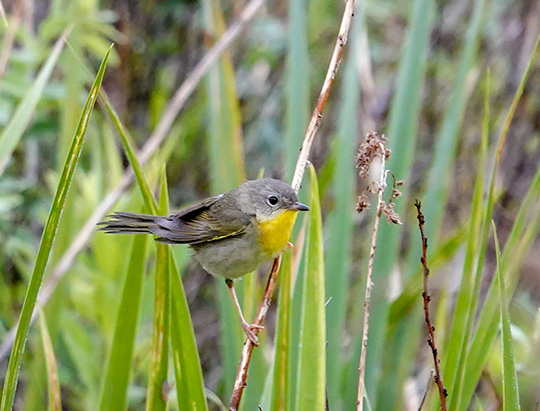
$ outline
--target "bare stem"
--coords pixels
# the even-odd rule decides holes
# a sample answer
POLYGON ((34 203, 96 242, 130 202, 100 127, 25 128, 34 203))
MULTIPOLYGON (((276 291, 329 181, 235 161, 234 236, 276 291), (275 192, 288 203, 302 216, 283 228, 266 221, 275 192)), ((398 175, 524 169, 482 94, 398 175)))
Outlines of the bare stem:
MULTIPOLYGON (((138 155, 141 165, 145 164, 157 150, 168 134, 174 121, 196 87, 204 76, 226 49, 230 47, 233 42, 245 28, 248 22, 252 19, 266 0, 251 0, 244 9, 237 20, 233 23, 214 45, 210 48, 177 90, 168 105, 155 130, 140 151, 138 155)), ((38 302, 41 306, 45 306, 59 283, 73 263, 78 254, 83 250, 95 231, 96 224, 101 221, 110 209, 127 189, 133 180, 133 173, 130 167, 124 174, 119 184, 106 195, 80 230, 54 268, 50 276, 43 286, 38 298, 38 302)), ((0 345, 0 363, 4 360, 11 349, 18 325, 15 325, 5 337, 0 345)), ((34 310, 31 323, 35 321, 38 312, 34 310)))
POLYGON ((369 326, 370 306, 370 302, 372 287, 372 275, 379 223, 383 210, 384 205, 383 196, 386 185, 386 178, 387 174, 385 162, 386 158, 386 150, 384 142, 379 142, 381 167, 380 176, 378 187, 377 208, 372 235, 371 246, 367 272, 364 305, 363 330, 361 353, 359 364, 359 377, 357 403, 357 411, 362 411, 363 407, 363 402, 365 382, 365 373, 369 326))
MULTIPOLYGON (((345 9, 336 43, 325 79, 305 135, 296 166, 292 183, 292 187, 298 192, 303 178, 309 155, 311 146, 317 131, 320 127, 323 111, 331 89, 342 58, 343 50, 346 44, 352 18, 354 12, 355 0, 348 0, 345 5, 345 9)), ((244 344, 229 406, 229 411, 237 411, 239 407, 241 398, 245 387, 247 386, 247 374, 254 346, 248 338, 244 344)), ((281 257, 277 257, 274 262, 259 310, 254 324, 261 325, 266 315, 272 296, 275 284, 277 279, 278 269, 281 257)))
POLYGON ((415 206, 417 209, 417 216, 419 223, 419 227, 422 243, 422 253, 421 262, 423 266, 423 278, 424 290, 422 294, 424 304, 425 320, 428 333, 428 345, 430 346, 433 356, 435 367, 435 374, 434 379, 437 385, 440 397, 440 402, 441 410, 446 411, 447 407, 446 400, 448 393, 444 386, 440 369, 440 361, 434 335, 435 328, 432 322, 429 310, 429 303, 431 299, 428 293, 428 283, 429 269, 427 263, 427 253, 428 241, 424 233, 424 226, 425 220, 421 210, 421 202, 416 199, 415 206))
POLYGON ((355 0, 347 0, 337 40, 325 79, 305 135, 295 169, 292 183, 292 187, 298 192, 303 178, 309 155, 311 146, 313 142, 315 134, 320 127, 323 111, 331 89, 340 64, 344 48, 347 42, 351 21, 354 14, 355 0))
MULTIPOLYGON (((237 375, 234 383, 232 395, 230 401, 229 410, 237 411, 239 407, 244 388, 247 386, 247 374, 254 346, 253 342, 248 338, 245 342, 242 351, 237 375)), ((255 318, 253 324, 258 325, 262 325, 268 311, 275 286, 281 260, 281 256, 279 256, 274 259, 264 294, 255 318)), ((258 336, 259 329, 255 328, 253 331, 258 336)))

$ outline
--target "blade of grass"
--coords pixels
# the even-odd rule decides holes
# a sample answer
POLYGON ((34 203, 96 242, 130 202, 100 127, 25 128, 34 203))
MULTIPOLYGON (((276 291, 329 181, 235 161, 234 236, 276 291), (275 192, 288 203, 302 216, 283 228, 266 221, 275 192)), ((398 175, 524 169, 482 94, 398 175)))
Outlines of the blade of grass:
MULTIPOLYGON (((225 52, 215 66, 209 70, 206 80, 206 87, 209 104, 208 110, 209 120, 208 140, 207 144, 210 160, 210 186, 213 193, 225 192, 239 185, 245 180, 244 165, 242 153, 241 117, 236 93, 234 73, 230 54, 225 52)), ((223 374, 225 391, 230 392, 233 386, 238 360, 238 354, 241 350, 244 335, 240 326, 234 326, 238 323, 237 314, 235 308, 226 288, 220 281, 217 285, 221 328, 222 353, 224 370, 223 374)), ((202 4, 203 22, 206 32, 210 34, 207 39, 218 38, 224 31, 224 24, 219 0, 204 0, 202 4)), ((236 290, 242 301, 244 286, 243 282, 237 282, 236 290)))
MULTIPOLYGON (((534 56, 540 41, 539 35, 527 67, 522 77, 515 94, 504 124, 496 149, 494 166, 492 172, 488 197, 483 219, 483 225, 481 235, 481 242, 473 287, 473 297, 469 306, 467 317, 467 324, 464 332, 464 341, 468 342, 472 332, 474 319, 478 306, 483 267, 489 238, 490 223, 493 211, 495 194, 494 194, 499 162, 509 128, 522 94, 534 60, 534 56)), ((453 393, 450 391, 449 406, 453 410, 455 406, 466 398, 462 395, 462 385, 465 380, 471 394, 468 400, 467 405, 472 397, 470 389, 471 384, 475 383, 470 374, 464 372, 468 362, 469 350, 475 346, 463 344, 460 354, 458 370, 454 380, 453 393)), ((480 357, 476 355, 471 361, 477 362, 480 357)), ((489 320, 491 323, 492 318, 490 315, 489 320)))
POLYGON ((48 411, 61 411, 62 409, 60 386, 58 370, 52 343, 48 329, 44 313, 40 309, 39 321, 43 347, 46 363, 47 371, 48 393, 48 411))
MULTIPOLYGON (((466 80, 475 64, 482 21, 486 0, 478 0, 475 4, 474 10, 469 23, 460 60, 459 68, 454 79, 451 97, 446 108, 435 146, 434 156, 427 180, 427 190, 423 201, 427 206, 425 210, 425 219, 431 223, 426 226, 426 236, 434 241, 437 239, 445 207, 452 167, 455 159, 455 154, 460 135, 459 130, 462 123, 463 113, 466 107, 468 92, 473 89, 466 80)), ((393 331, 393 338, 387 341, 384 349, 386 353, 393 353, 385 356, 387 373, 381 378, 381 392, 393 392, 393 395, 382 395, 378 397, 378 408, 385 409, 394 409, 401 401, 401 391, 407 375, 413 362, 416 345, 421 332, 422 312, 419 306, 415 305, 408 319, 398 324, 393 331), (411 341, 404 346, 403 341, 411 341), (395 364, 399 364, 396 370, 395 364)), ((404 274, 410 276, 417 272, 418 256, 421 252, 421 244, 413 241, 408 253, 404 274)))
POLYGON ((329 399, 329 406, 334 409, 342 401, 341 388, 343 375, 342 330, 346 312, 347 298, 347 291, 350 285, 350 273, 352 237, 354 225, 353 217, 355 212, 355 176, 354 159, 358 141, 359 122, 357 113, 360 99, 358 73, 359 43, 362 17, 353 19, 350 35, 350 49, 346 59, 343 77, 342 88, 341 107, 339 111, 339 127, 335 141, 337 152, 333 191, 335 207, 329 215, 326 226, 328 230, 327 251, 325 255, 325 266, 327 271, 333 275, 326 277, 326 294, 331 300, 326 309, 327 349, 327 375, 329 399))
POLYGON ((291 265, 292 253, 289 252, 284 254, 278 276, 280 280, 280 286, 276 332, 273 364, 273 377, 271 401, 271 411, 283 411, 288 408, 289 400, 288 396, 290 388, 290 379, 291 365, 290 361, 291 339, 291 328, 292 278, 291 265))
POLYGON ((176 386, 179 410, 204 411, 208 409, 205 395, 203 377, 201 366, 187 300, 176 263, 173 256, 170 263, 171 289, 171 342, 172 358, 175 370, 176 382, 176 386))
MULTIPOLYGON (((170 264, 169 249, 169 245, 162 243, 157 243, 156 248, 155 294, 153 332, 152 343, 152 355, 147 394, 146 407, 146 411, 164 411, 167 406, 167 399, 163 392, 168 388, 167 382, 168 372, 168 357, 170 318, 170 287, 169 268, 170 264)), ((160 178, 160 190, 159 209, 160 215, 168 215, 168 194, 165 168, 163 168, 160 178)))
POLYGON ((56 42, 49 56, 39 72, 34 82, 21 101, 8 124, 0 136, 0 177, 3 173, 14 150, 31 120, 37 105, 40 100, 46 85, 62 51, 66 40, 71 29, 67 29, 63 34, 56 42))
MULTIPOLYGON (((501 271, 508 272, 506 288, 508 296, 512 296, 519 278, 519 269, 525 256, 538 232, 540 225, 540 205, 538 201, 540 194, 540 167, 521 206, 505 245, 501 261, 501 271)), ((463 386, 458 405, 466 407, 471 401, 497 334, 499 322, 496 317, 498 306, 498 298, 495 283, 492 282, 488 291, 487 297, 478 317, 477 328, 468 348, 467 359, 463 373, 468 377, 463 379, 463 386)))
POLYGON ((496 259, 497 263, 496 280, 498 284, 499 294, 500 316, 501 327, 502 331, 501 335, 503 350, 503 409, 506 411, 515 411, 520 410, 519 392, 514 359, 514 353, 512 345, 512 338, 510 326, 510 316, 508 308, 508 299, 506 294, 504 276, 501 267, 501 256, 496 228, 495 224, 492 219, 492 226, 496 250, 496 259))
POLYGON ((104 58, 91 88, 74 135, 73 140, 51 208, 43 234, 36 261, 23 306, 5 380, 0 406, 0 410, 5 411, 10 410, 13 404, 22 357, 32 315, 43 276, 51 251, 61 214, 82 148, 89 121, 104 74, 107 61, 113 46, 110 47, 104 58))
POLYGON ((488 73, 486 77, 482 134, 482 140, 472 204, 471 209, 471 220, 467 237, 467 242, 461 283, 454 310, 452 324, 446 349, 447 355, 443 362, 443 374, 446 381, 450 382, 449 387, 452 392, 458 365, 458 361, 463 345, 466 344, 463 331, 466 327, 469 312, 468 308, 473 297, 473 274, 474 262, 478 254, 478 245, 482 241, 479 237, 483 212, 482 208, 487 159, 487 150, 489 134, 489 102, 490 90, 488 73))
MULTIPOLYGON (((205 398, 202 372, 194 334, 193 327, 186 298, 175 259, 176 253, 172 253, 173 257, 170 267, 171 295, 171 340, 172 358, 175 369, 177 395, 179 403, 179 409, 205 410, 207 407, 205 398)), ((154 214, 158 214, 158 207, 142 167, 137 157, 134 142, 111 105, 106 95, 102 92, 101 97, 110 116, 118 132, 128 159, 134 171, 137 182, 146 205, 154 214)))
POLYGON ((303 293, 305 297, 303 301, 301 327, 301 341, 298 384, 298 400, 296 410, 324 410, 326 402, 326 358, 324 354, 326 350, 324 274, 324 258, 322 228, 322 221, 317 179, 314 167, 310 164, 311 190, 309 239, 307 245, 307 274, 304 278, 303 293))
POLYGON ((100 406, 101 411, 126 410, 129 383, 132 366, 133 355, 136 338, 137 326, 139 318, 142 289, 147 257, 147 236, 139 235, 134 237, 129 261, 129 265, 124 281, 121 300, 118 309, 117 317, 113 340, 105 372, 102 388, 100 406))
POLYGON ((309 116, 309 78, 306 74, 309 70, 308 42, 307 37, 307 17, 305 0, 291 0, 289 4, 289 10, 288 47, 286 73, 286 85, 285 89, 286 97, 285 125, 286 129, 285 136, 285 175, 288 180, 292 178, 298 154, 298 150, 302 143, 309 116))

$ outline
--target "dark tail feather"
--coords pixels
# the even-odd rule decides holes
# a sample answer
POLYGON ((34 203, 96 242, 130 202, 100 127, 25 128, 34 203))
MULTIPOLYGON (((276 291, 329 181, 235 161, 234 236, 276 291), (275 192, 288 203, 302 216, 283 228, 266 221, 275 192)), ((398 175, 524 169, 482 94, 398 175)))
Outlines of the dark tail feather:
POLYGON ((116 212, 113 214, 108 216, 109 220, 98 223, 101 227, 98 229, 107 233, 116 234, 146 233, 151 234, 152 232, 150 229, 151 226, 155 226, 155 220, 162 217, 151 215, 126 212, 116 212))

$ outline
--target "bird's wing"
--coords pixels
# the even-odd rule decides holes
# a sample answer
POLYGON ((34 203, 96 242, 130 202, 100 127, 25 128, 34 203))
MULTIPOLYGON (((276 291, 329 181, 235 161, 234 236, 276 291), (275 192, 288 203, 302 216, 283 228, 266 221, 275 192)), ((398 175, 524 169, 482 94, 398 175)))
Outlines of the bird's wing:
POLYGON ((199 244, 205 242, 216 241, 227 237, 241 235, 246 227, 249 223, 249 217, 243 218, 217 218, 211 207, 219 207, 218 202, 222 195, 209 198, 199 203, 184 209, 167 217, 159 218, 154 221, 155 225, 150 229, 154 234, 158 236, 158 241, 169 243, 199 244))

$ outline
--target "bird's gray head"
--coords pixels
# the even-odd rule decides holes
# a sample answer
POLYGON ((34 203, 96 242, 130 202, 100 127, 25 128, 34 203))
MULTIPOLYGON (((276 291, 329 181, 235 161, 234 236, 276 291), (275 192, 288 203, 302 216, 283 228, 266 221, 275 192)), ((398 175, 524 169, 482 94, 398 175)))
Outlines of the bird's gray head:
POLYGON ((284 210, 306 211, 310 208, 299 202, 297 194, 290 185, 280 180, 268 178, 247 181, 238 188, 240 192, 247 193, 246 198, 250 203, 250 207, 254 208, 255 213, 258 219, 270 219, 284 210))

